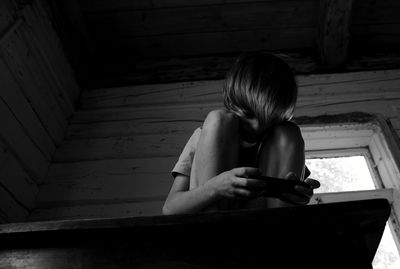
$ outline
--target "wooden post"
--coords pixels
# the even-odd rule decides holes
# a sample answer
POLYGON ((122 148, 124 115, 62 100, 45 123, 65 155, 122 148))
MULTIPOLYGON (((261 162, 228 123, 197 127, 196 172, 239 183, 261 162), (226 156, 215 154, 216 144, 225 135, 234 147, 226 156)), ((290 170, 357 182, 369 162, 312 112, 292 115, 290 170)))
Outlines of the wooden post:
POLYGON ((349 40, 349 31, 351 20, 352 0, 320 0, 318 39, 318 46, 322 68, 327 69, 334 69, 346 63, 349 40))

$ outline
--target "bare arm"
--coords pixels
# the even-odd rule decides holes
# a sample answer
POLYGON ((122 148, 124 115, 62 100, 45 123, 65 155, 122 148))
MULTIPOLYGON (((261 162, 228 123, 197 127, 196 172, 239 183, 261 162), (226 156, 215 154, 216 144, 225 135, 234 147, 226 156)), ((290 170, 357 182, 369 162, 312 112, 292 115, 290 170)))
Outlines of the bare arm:
POLYGON ((163 207, 163 215, 175 214, 179 214, 192 213, 198 212, 212 204, 217 200, 217 196, 215 191, 210 184, 205 184, 194 189, 189 191, 189 177, 184 175, 177 175, 169 193, 165 203, 163 207))
POLYGON ((221 198, 246 199, 251 199, 262 193, 265 183, 264 181, 246 177, 253 175, 260 175, 260 170, 256 168, 246 167, 240 167, 224 172, 212 178, 203 184, 189 191, 189 176, 177 175, 163 207, 163 215, 177 214, 194 213, 201 211, 214 203, 221 198))

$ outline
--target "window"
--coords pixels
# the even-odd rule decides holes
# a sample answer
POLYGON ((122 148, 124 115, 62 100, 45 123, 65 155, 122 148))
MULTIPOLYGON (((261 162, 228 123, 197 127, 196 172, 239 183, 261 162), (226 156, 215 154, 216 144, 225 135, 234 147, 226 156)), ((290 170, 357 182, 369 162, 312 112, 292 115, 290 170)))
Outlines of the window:
POLYGON ((385 254, 381 247, 379 248, 374 263, 374 268, 393 268, 399 265, 398 259, 400 222, 400 210, 399 206, 400 198, 399 188, 400 182, 399 163, 399 149, 392 136, 389 128, 383 119, 377 117, 370 121, 362 123, 328 124, 323 126, 307 125, 301 126, 306 146, 306 163, 312 173, 311 177, 321 180, 322 185, 310 203, 325 203, 365 199, 384 198, 391 202, 392 212, 381 243, 393 249, 385 254))
MULTIPOLYGON (((347 191, 372 190, 378 187, 377 179, 373 172, 373 165, 372 160, 366 149, 357 151, 339 152, 335 152, 325 155, 334 155, 329 157, 319 156, 313 156, 305 161, 309 169, 314 172, 314 178, 318 178, 322 179, 321 186, 315 193, 342 192, 347 191)), ((384 233, 373 262, 373 267, 376 269, 380 268, 395 269, 400 268, 400 260, 399 253, 395 244, 393 235, 387 224, 384 233)))

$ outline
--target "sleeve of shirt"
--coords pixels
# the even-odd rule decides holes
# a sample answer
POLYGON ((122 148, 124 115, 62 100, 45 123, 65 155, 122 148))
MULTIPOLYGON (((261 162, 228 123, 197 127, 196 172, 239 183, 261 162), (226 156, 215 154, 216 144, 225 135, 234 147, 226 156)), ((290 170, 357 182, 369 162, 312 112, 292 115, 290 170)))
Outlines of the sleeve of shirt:
POLYGON ((182 151, 181 155, 180 155, 178 160, 171 172, 172 176, 174 177, 178 174, 182 174, 187 176, 190 177, 193 160, 197 145, 198 140, 199 140, 201 129, 197 128, 192 135, 186 144, 182 151))

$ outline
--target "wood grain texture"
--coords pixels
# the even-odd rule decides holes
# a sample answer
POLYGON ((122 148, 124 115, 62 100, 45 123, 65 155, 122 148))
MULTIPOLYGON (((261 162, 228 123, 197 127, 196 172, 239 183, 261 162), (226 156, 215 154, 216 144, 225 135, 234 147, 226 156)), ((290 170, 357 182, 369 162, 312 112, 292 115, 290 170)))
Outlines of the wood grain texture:
POLYGON ((162 207, 165 201, 154 201, 131 203, 118 201, 120 202, 105 204, 86 204, 74 206, 64 206, 44 208, 36 208, 29 216, 28 221, 62 220, 86 219, 107 218, 114 218, 124 216, 140 217, 141 216, 157 216, 161 215, 162 207))
POLYGON ((63 45, 54 27, 54 23, 51 19, 46 9, 48 2, 41 0, 35 0, 33 5, 24 7, 23 11, 23 15, 26 20, 28 27, 28 32, 32 38, 32 41, 38 48, 43 61, 47 68, 49 78, 52 82, 54 86, 54 91, 58 91, 57 92, 70 113, 68 117, 72 114, 75 104, 78 100, 81 90, 77 83, 74 72, 64 51, 63 45))
POLYGON ((328 68, 337 67, 345 64, 347 57, 349 41, 349 35, 351 19, 351 15, 353 2, 352 0, 321 0, 320 3, 319 13, 318 46, 320 54, 320 59, 323 67, 328 68))
POLYGON ((22 222, 26 220, 29 214, 29 212, 18 204, 13 198, 11 195, 0 186, 0 217, 3 221, 12 223, 15 222, 22 222))
POLYGON ((15 117, 3 100, 0 98, 0 122, 7 128, 0 128, 0 139, 10 148, 21 163, 22 166, 34 180, 38 183, 42 182, 46 174, 50 162, 36 145, 25 131, 24 128, 15 117))
POLYGON ((65 45, 63 44, 58 31, 56 31, 56 24, 49 14, 49 9, 48 2, 43 0, 37 0, 34 6, 32 6, 33 12, 37 15, 33 18, 35 23, 31 23, 32 30, 41 45, 46 44, 49 52, 47 56, 49 57, 49 62, 51 62, 51 66, 54 71, 54 75, 65 92, 70 96, 70 101, 74 107, 77 103, 82 90, 77 81, 76 76, 69 59, 65 51, 65 45))
POLYGON ((2 47, 2 52, 4 59, 9 67, 21 88, 25 96, 28 100, 42 122, 57 144, 61 143, 63 135, 63 130, 67 125, 67 124, 64 114, 59 105, 54 98, 54 96, 46 84, 43 77, 37 73, 40 69, 39 64, 34 58, 34 54, 32 54, 28 44, 24 41, 23 37, 16 33, 14 33, 2 47))
POLYGON ((29 102, 23 94, 21 89, 10 72, 2 59, 0 59, 0 80, 2 84, 2 89, 0 92, 0 97, 15 116, 15 120, 18 120, 24 128, 28 134, 48 160, 50 160, 52 155, 55 151, 55 142, 50 135, 44 125, 40 120, 29 102))
POLYGON ((386 24, 381 24, 361 26, 354 25, 351 29, 352 43, 353 48, 356 50, 357 47, 361 47, 363 50, 367 50, 378 51, 383 49, 381 48, 386 48, 386 51, 391 51, 396 52, 398 47, 400 43, 400 23, 390 23, 386 24))
MULTIPOLYGON (((125 208, 141 204, 143 208, 142 214, 152 214, 159 211, 172 183, 170 172, 185 143, 195 128, 200 126, 208 112, 221 106, 220 96, 221 80, 180 83, 158 84, 95 90, 83 93, 81 109, 77 110, 68 129, 66 139, 55 155, 56 162, 50 168, 49 173, 38 197, 39 205, 31 217, 36 220, 43 219, 51 219, 53 214, 59 219, 70 218, 105 216, 116 216, 115 210, 122 216, 128 214, 140 214, 134 210, 124 214, 125 208)), ((379 113, 387 117, 395 117, 400 99, 399 89, 400 71, 395 70, 298 76, 300 89, 296 114, 300 124, 309 122, 303 116, 309 117, 359 111, 375 114, 379 113)), ((368 146, 374 129, 351 128, 343 130, 327 128, 330 121, 320 121, 325 126, 319 131, 308 126, 302 129, 308 150, 336 148, 339 143, 344 147, 358 148, 368 146), (326 132, 320 131, 326 127, 326 132)), ((339 116, 339 125, 344 123, 344 117, 339 116)))
MULTIPOLYGON (((80 108, 85 109, 94 109, 110 107, 127 106, 146 106, 160 104, 203 104, 222 101, 222 81, 218 80, 216 81, 182 82, 178 83, 147 85, 113 88, 98 89, 90 91, 83 92, 80 104, 80 108)), ((377 98, 386 98, 389 96, 396 96, 399 89, 400 77, 400 70, 375 71, 353 72, 338 74, 304 75, 297 76, 299 88, 299 105, 313 99, 328 99, 333 102, 346 99, 347 101, 356 100, 374 100, 377 98)))
MULTIPOLYGON (((249 4, 253 4, 258 2, 275 4, 283 1, 267 0, 258 1, 250 0, 192 0, 188 1, 184 0, 138 0, 134 1, 124 0, 117 0, 112 3, 106 0, 82 0, 81 3, 82 10, 89 13, 103 12, 108 11, 133 10, 149 9, 168 8, 177 8, 199 6, 219 5, 240 4, 248 3, 249 4)), ((309 2, 317 4, 315 0, 302 1, 305 2, 309 2)), ((285 1, 286 2, 292 2, 293 4, 297 1, 285 1)))
MULTIPOLYGON (((146 59, 134 61, 129 61, 110 63, 107 64, 107 69, 100 72, 96 79, 92 81, 87 89, 112 88, 126 86, 149 84, 161 84, 182 81, 216 80, 223 79, 237 55, 237 53, 231 53, 229 54, 209 56, 178 57, 172 58, 146 59)), ((393 52, 379 52, 353 51, 352 57, 348 59, 348 61, 343 69, 349 72, 364 70, 376 70, 395 69, 400 67, 400 53, 393 52)), ((319 64, 316 56, 313 52, 291 53, 286 52, 280 55, 297 74, 307 74, 320 72, 319 64)), ((353 38, 356 38, 353 33, 353 38)))
POLYGON ((87 14, 88 24, 91 28, 95 37, 106 36, 110 35, 116 37, 126 36, 137 37, 144 36, 165 35, 194 33, 215 32, 269 28, 280 28, 282 32, 289 28, 315 27, 317 19, 317 6, 315 2, 305 1, 300 5, 292 1, 283 1, 279 2, 257 2, 241 4, 210 5, 206 6, 186 7, 169 9, 131 10, 125 10, 121 12, 104 12, 91 14, 87 14))
POLYGON ((352 19, 352 25, 372 24, 395 23, 395 22, 400 23, 400 19, 398 14, 400 7, 399 1, 395 0, 378 1, 370 0, 353 0, 352 19))
POLYGON ((19 162, 8 148, 0 141, 0 184, 3 189, 6 190, 12 194, 12 198, 22 207, 29 210, 33 209, 35 206, 36 197, 38 193, 39 189, 37 185, 27 173, 23 168, 19 162))
MULTIPOLYGON (((155 200, 157 205, 164 201, 169 190, 173 179, 170 172, 176 161, 176 157, 164 158, 153 158, 133 159, 109 160, 78 162, 53 164, 50 168, 46 181, 42 186, 37 201, 38 208, 50 208, 50 212, 56 207, 75 206, 76 209, 78 205, 92 205, 87 208, 97 208, 102 204, 107 205, 111 205, 110 208, 115 208, 117 204, 129 204, 133 206, 137 203, 147 203, 154 204, 155 200)), ((157 213, 161 213, 161 206, 157 213)))
POLYGON ((50 38, 57 33, 49 31, 44 32, 43 30, 48 30, 49 26, 45 24, 50 22, 45 21, 35 14, 31 7, 27 6, 23 10, 24 17, 26 21, 21 27, 21 33, 25 39, 30 41, 30 48, 32 52, 36 57, 36 61, 40 64, 41 71, 40 74, 42 75, 60 107, 63 111, 65 118, 69 118, 72 114, 74 110, 73 101, 77 98, 76 87, 68 88, 69 85, 65 85, 66 80, 70 80, 74 81, 74 78, 68 77, 68 72, 61 69, 63 66, 63 62, 68 61, 65 59, 60 59, 59 55, 62 50, 61 46, 59 45, 58 49, 54 49, 54 41, 50 38), (41 33, 38 28, 43 29, 41 33), (45 35, 48 38, 44 38, 45 35))
MULTIPOLYGON (((150 59, 146 59, 135 61, 131 61, 108 63, 108 70, 103 70, 104 76, 99 75, 95 81, 91 81, 90 89, 95 89, 107 87, 115 87, 129 85, 157 84, 184 81, 215 80, 224 78, 227 72, 236 58, 238 53, 196 57, 185 57, 150 59)), ((314 55, 305 53, 295 53, 285 53, 284 58, 291 68, 298 74, 307 73, 311 73, 317 69, 317 64, 314 55)))
POLYGON ((130 158, 170 157, 171 156, 177 156, 181 151, 185 142, 191 136, 188 134, 172 134, 157 135, 146 135, 124 136, 101 138, 78 139, 65 141, 57 150, 53 158, 53 162, 68 162, 88 160, 119 159, 130 158))
POLYGON ((13 4, 9 1, 1 1, 0 4, 0 15, 1 13, 0 20, 0 31, 1 33, 5 33, 11 26, 14 20, 15 15, 13 12, 13 4))
POLYGON ((247 51, 270 50, 276 50, 305 49, 314 47, 314 38, 316 35, 316 27, 308 27, 306 28, 289 28, 284 31, 280 28, 240 30, 234 31, 195 33, 137 37, 127 37, 121 38, 115 37, 112 41, 105 39, 96 39, 99 45, 98 52, 102 55, 105 63, 114 63, 119 61, 123 64, 130 61, 144 59, 152 59, 174 57, 205 56, 214 54, 235 53, 247 51), (109 50, 114 51, 110 56, 109 50))
POLYGON ((100 204, 125 203, 163 201, 169 191, 173 179, 170 172, 176 161, 176 157, 168 158, 162 158, 150 157, 152 158, 134 159, 110 160, 79 162, 54 164, 50 167, 46 181, 41 187, 37 202, 39 208, 44 207, 67 206, 90 204, 100 204))

